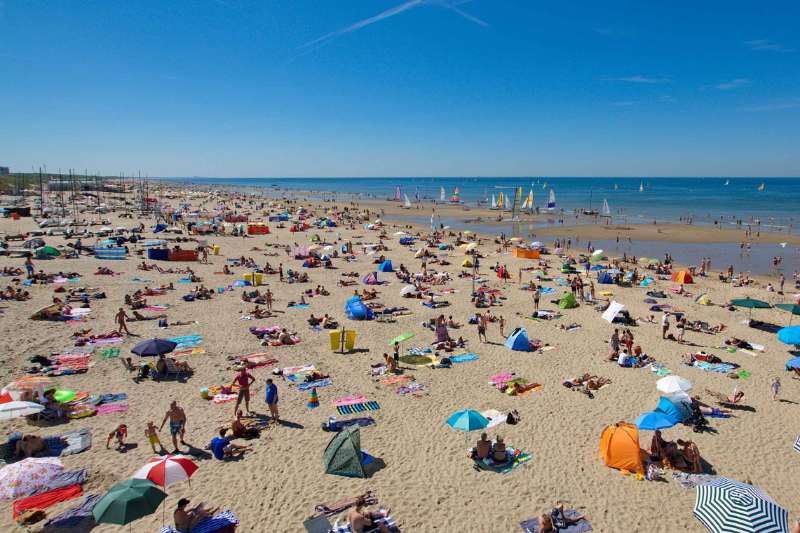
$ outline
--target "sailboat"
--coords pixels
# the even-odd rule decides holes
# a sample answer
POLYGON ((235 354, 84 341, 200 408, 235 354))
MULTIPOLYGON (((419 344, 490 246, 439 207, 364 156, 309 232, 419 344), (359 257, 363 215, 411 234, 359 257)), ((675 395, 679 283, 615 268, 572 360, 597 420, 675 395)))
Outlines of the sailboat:
POLYGON ((497 208, 501 210, 503 209, 504 205, 504 194, 501 190, 498 194, 497 208))
POLYGON ((556 201, 554 189, 550 189, 549 199, 547 205, 547 209, 551 211, 556 209, 556 201))
POLYGON ((446 200, 446 194, 444 186, 440 187, 440 201, 445 202, 446 200))
POLYGON ((533 189, 531 188, 527 197, 523 203, 521 207, 521 209, 527 209, 530 211, 534 210, 533 209, 534 201, 534 196, 533 189))
POLYGON ((639 193, 644 192, 644 188, 643 181, 640 182, 639 193))
POLYGON ((763 192, 765 189, 765 182, 762 181, 758 188, 759 193, 760 192, 763 192))
POLYGON ((411 203, 408 196, 405 193, 404 196, 404 203, 403 208, 406 209, 410 209, 411 207, 411 203))
POLYGON ((582 214, 588 216, 594 216, 598 215, 598 211, 597 210, 592 208, 592 191, 590 188, 590 194, 589 209, 584 209, 582 210, 582 214))
POLYGON ((392 201, 400 202, 401 200, 401 190, 400 186, 396 186, 394 196, 393 198, 387 198, 387 200, 392 201))
POLYGON ((453 193, 450 199, 450 203, 455 203, 457 204, 462 202, 460 195, 459 188, 455 187, 453 191, 453 193))
POLYGON ((614 185, 614 189, 615 191, 618 190, 618 184, 615 183, 614 185))
POLYGON ((724 184, 726 186, 728 186, 730 184, 730 180, 728 179, 727 178, 724 184))
POLYGON ((511 204, 510 200, 509 195, 506 195, 504 198, 505 205, 504 203, 505 210, 511 210, 511 204))
POLYGON ((491 198, 491 207, 490 207, 492 210, 496 210, 498 207, 497 201, 495 195, 493 194, 491 198))
POLYGON ((611 217, 611 213, 609 205, 606 198, 603 200, 602 215, 604 217, 611 217))

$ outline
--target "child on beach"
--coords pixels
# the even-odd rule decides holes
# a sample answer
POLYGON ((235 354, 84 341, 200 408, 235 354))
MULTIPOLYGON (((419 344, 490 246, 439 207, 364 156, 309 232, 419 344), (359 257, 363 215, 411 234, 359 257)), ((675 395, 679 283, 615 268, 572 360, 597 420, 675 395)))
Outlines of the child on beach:
POLYGON ((116 438, 117 442, 116 450, 120 451, 125 450, 125 443, 124 441, 127 436, 127 426, 124 424, 120 424, 116 429, 109 433, 106 445, 106 448, 109 449, 111 441, 116 438))
POLYGON ((774 377, 772 381, 771 386, 773 400, 777 400, 780 392, 781 386, 780 378, 778 377, 774 377))
POLYGON ((158 430, 153 422, 149 421, 146 428, 144 433, 148 440, 152 448, 154 453, 164 453, 165 451, 163 445, 160 441, 158 430), (157 444, 160 450, 160 451, 155 450, 157 444))

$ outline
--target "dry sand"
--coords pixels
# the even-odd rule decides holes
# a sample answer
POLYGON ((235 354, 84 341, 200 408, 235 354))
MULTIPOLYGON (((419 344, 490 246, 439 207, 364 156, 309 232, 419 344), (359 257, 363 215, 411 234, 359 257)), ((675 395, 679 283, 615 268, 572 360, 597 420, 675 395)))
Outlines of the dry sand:
MULTIPOLYGON (((187 441, 201 449, 233 415, 233 404, 215 405, 200 398, 200 387, 230 382, 234 374, 225 357, 267 351, 282 367, 312 363, 332 376, 333 386, 319 389, 320 408, 306 408, 307 395, 279 380, 281 415, 297 427, 271 426, 254 444, 256 452, 235 463, 204 459, 191 481, 168 488, 167 519, 180 496, 234 510, 241 521, 240 531, 302 531, 302 521, 313 514, 313 505, 373 489, 407 532, 450 531, 519 531, 518 523, 561 501, 586 513, 598 532, 664 531, 704 531, 691 512, 695 493, 676 484, 640 481, 604 466, 597 456, 602 428, 619 420, 631 421, 657 404, 656 376, 647 369, 625 369, 604 360, 613 328, 588 306, 566 311, 560 320, 538 323, 515 314, 532 312, 532 297, 515 283, 503 288, 488 267, 499 260, 514 274, 531 263, 498 252, 485 241, 482 271, 492 287, 501 287, 507 299, 492 312, 506 317, 506 334, 517 326, 557 348, 543 353, 512 352, 504 347, 496 324, 489 328, 490 344, 479 344, 474 325, 450 332, 464 337, 481 359, 446 370, 415 368, 406 371, 425 386, 425 397, 405 397, 368 377, 369 364, 381 361, 389 339, 406 330, 418 334, 409 344, 427 345, 434 336, 419 324, 440 313, 397 295, 403 283, 392 275, 380 275, 390 283, 377 288, 385 305, 407 305, 414 313, 391 324, 348 321, 342 307, 354 288, 336 288, 340 273, 353 270, 362 275, 375 269, 370 255, 351 263, 337 262, 338 270, 311 269, 309 284, 289 285, 268 277, 279 310, 286 311, 277 319, 245 321, 238 318, 249 305, 240 301, 241 288, 215 297, 213 301, 184 302, 180 298, 191 286, 176 283, 176 291, 149 301, 172 304, 169 320, 196 320, 199 324, 159 330, 156 321, 133 323, 122 347, 123 356, 139 339, 201 333, 207 353, 188 359, 196 371, 187 384, 149 381, 136 385, 118 360, 102 360, 96 352, 89 373, 57 379, 61 388, 94 393, 127 392, 131 409, 127 413, 90 417, 52 428, 35 429, 22 420, 3 423, 3 432, 22 431, 45 435, 88 427, 95 439, 92 450, 62 459, 67 469, 90 468, 86 493, 100 493, 131 475, 152 455, 143 431, 148 420, 159 424, 171 400, 176 398, 188 414, 187 441), (361 431, 362 448, 385 461, 386 467, 367 480, 325 475, 321 455, 332 434, 321 431, 319 424, 335 413, 333 398, 360 393, 380 402, 382 409, 371 414, 378 423, 361 431), (515 427, 503 424, 490 432, 533 455, 529 463, 507 475, 476 471, 465 453, 478 434, 463 435, 444 425, 449 413, 463 408, 518 410, 523 421, 515 427), (310 312, 317 316, 328 313, 358 332, 357 347, 369 351, 347 355, 330 353, 327 333, 312 332, 305 322, 310 312), (296 330, 303 341, 297 346, 263 349, 247 327, 274 323, 296 330), (486 384, 489 376, 508 371, 545 385, 542 391, 519 397, 506 396, 486 384), (586 372, 608 377, 614 381, 591 399, 562 387, 561 380, 586 372), (136 447, 124 454, 104 448, 106 435, 119 423, 126 423, 136 447), (332 295, 310 298, 310 310, 285 309, 287 301, 299 299, 300 291, 322 283, 332 295), (564 332, 558 324, 581 323, 578 331, 564 332)), ((791 517, 800 517, 800 461, 791 446, 800 429, 797 420, 800 384, 783 371, 788 351, 773 336, 741 324, 748 312, 696 305, 691 298, 671 296, 670 303, 695 318, 728 324, 729 334, 766 345, 766 352, 755 356, 712 349, 722 344, 725 335, 687 334, 687 339, 753 373, 751 378, 742 382, 680 365, 680 356, 691 348, 661 339, 659 325, 644 324, 633 329, 637 343, 679 375, 690 379, 698 392, 707 387, 728 393, 738 384, 755 412, 738 411, 735 418, 710 420, 719 433, 696 434, 683 425, 665 431, 666 438, 691 438, 719 474, 758 484, 789 510, 791 517), (770 399, 769 382, 780 375, 784 386, 779 403, 770 399)), ((154 286, 176 281, 183 276, 136 271, 137 260, 102 261, 84 257, 78 260, 35 261, 46 272, 76 271, 84 275, 80 284, 103 288, 109 298, 93 302, 89 322, 81 324, 30 321, 29 316, 52 300, 54 285, 34 286, 30 302, 4 302, 0 326, 1 377, 4 384, 21 375, 29 357, 71 347, 70 334, 78 328, 109 331, 124 294, 144 286, 131 280, 135 276, 151 278, 154 286), (92 275, 100 264, 123 273, 113 277, 92 275)), ((232 276, 217 275, 228 257, 247 256, 297 269, 300 263, 285 256, 268 257, 250 248, 271 243, 307 242, 308 235, 283 229, 257 238, 208 237, 223 250, 209 265, 191 264, 207 287, 225 287, 245 272, 238 268, 232 276)), ((695 293, 707 292, 716 303, 746 295, 779 302, 782 297, 756 288, 734 288, 709 278, 687 287, 695 293)), ((454 305, 441 311, 464 324, 476 310, 469 304, 470 281, 456 278, 448 285, 459 292, 445 296, 454 305)), ((649 315, 643 289, 612 287, 614 299, 627 305, 633 316, 649 315)), ((376 232, 335 228, 320 235, 334 243, 338 233, 355 243, 378 241, 376 232)), ((416 272, 420 267, 411 250, 390 239, 388 257, 416 272)), ((254 411, 265 414, 264 383, 271 369, 255 369, 254 411)), ((13 233, 35 228, 32 219, 0 220, 0 230, 13 233)), ((162 518, 160 512, 133 523, 133 531, 158 531, 162 518)), ((758 318, 785 325, 789 316, 778 310, 757 310, 758 318)), ((2 502, 0 529, 12 531, 10 503, 2 502)), ((449 272, 458 272, 462 254, 455 250, 449 272)), ((49 516, 79 502, 75 500, 50 508, 49 516)), ((22 260, 2 257, 0 266, 22 265, 22 260)), ((118 526, 100 525, 95 532, 118 531, 118 526)), ((651 432, 642 431, 641 446, 648 447, 651 432)), ((542 296, 542 308, 554 309, 549 296, 542 296)), ((160 439, 168 446, 169 434, 165 427, 160 439)), ((132 224, 112 217, 112 226, 132 224)), ((657 288, 665 290, 674 283, 658 282, 657 288)), ((61 238, 47 238, 48 244, 61 244, 61 238)), ((546 256, 555 268, 559 259, 546 256)))

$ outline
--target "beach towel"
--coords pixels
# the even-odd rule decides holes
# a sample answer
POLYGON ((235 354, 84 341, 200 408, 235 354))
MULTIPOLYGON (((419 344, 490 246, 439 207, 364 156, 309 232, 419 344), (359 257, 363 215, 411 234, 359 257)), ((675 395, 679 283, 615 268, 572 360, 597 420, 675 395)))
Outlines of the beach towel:
POLYGON ((488 421, 489 419, 489 425, 485 426, 488 428, 492 428, 502 423, 505 423, 507 419, 507 415, 493 409, 485 411, 481 413, 488 421))
POLYGON ((151 306, 144 307, 143 310, 146 311, 166 311, 169 309, 169 305, 149 305, 151 306))
POLYGON ((108 404, 100 405, 97 408, 97 416, 105 415, 113 413, 122 413, 128 411, 128 404, 123 404, 116 403, 112 404, 108 404))
POLYGON ((239 522, 234 513, 228 510, 226 510, 212 517, 199 522, 193 529, 188 532, 181 532, 170 525, 162 527, 159 533, 233 533, 235 527, 239 522))
POLYGON ((258 368, 267 366, 271 366, 278 362, 279 360, 268 357, 268 353, 256 353, 240 357, 240 360, 247 363, 251 368, 258 368))
POLYGON ((375 420, 371 417, 358 417, 356 418, 341 420, 337 420, 331 424, 323 423, 323 430, 337 432, 348 426, 353 426, 366 427, 375 424, 375 420))
POLYGON ((287 306, 287 308, 292 309, 306 309, 310 308, 310 304, 293 304, 295 305, 291 305, 287 306))
POLYGON ((337 406, 337 412, 341 415, 347 415, 370 411, 380 410, 380 405, 375 401, 367 401, 367 402, 351 404, 349 405, 337 406))
MULTIPOLYGON (((558 533, 585 533, 593 530, 592 526, 587 520, 583 519, 577 523, 566 528, 559 528, 558 533)), ((520 523, 520 527, 527 533, 539 533, 539 518, 535 517, 524 521, 520 523)), ((575 509, 564 509, 564 516, 569 519, 573 519, 581 515, 575 509)))
POLYGON ((120 349, 118 348, 106 348, 101 351, 100 354, 103 359, 107 359, 114 358, 118 357, 120 354, 120 349))
POLYGON ((514 379, 514 375, 511 373, 502 373, 489 377, 489 385, 498 385, 506 383, 514 379))
POLYGON ((102 495, 87 495, 81 505, 67 510, 47 521, 43 526, 47 529, 76 529, 81 527, 83 531, 87 531, 91 530, 95 522, 92 513, 93 508, 102 497, 102 495))
POLYGON ((12 516, 16 519, 22 511, 29 509, 45 509, 56 504, 82 495, 82 489, 80 484, 75 484, 40 494, 20 499, 14 501, 12 505, 12 516))
POLYGON ((103 394, 99 396, 99 403, 103 404, 107 404, 127 400, 128 397, 126 393, 117 393, 115 394, 103 394))
POLYGON ((307 365, 298 366, 290 367, 286 367, 282 369, 282 374, 288 378, 290 375, 307 373, 315 370, 315 366, 312 364, 307 365))
POLYGON ((729 363, 710 363, 702 361, 695 361, 693 365, 695 367, 708 372, 727 374, 735 370, 736 367, 737 366, 729 363))
POLYGON ((556 292, 554 288, 548 287, 539 287, 539 292, 544 295, 551 294, 555 293, 556 292))
POLYGON ((91 447, 92 439, 90 430, 87 427, 80 430, 60 435, 44 437, 44 440, 47 451, 45 455, 54 457, 72 455, 85 451, 91 447))
POLYGON ((404 383, 410 381, 412 381, 413 377, 406 375, 392 375, 380 380, 380 383, 384 385, 392 385, 404 383))
POLYGON ((299 391, 305 391, 309 390, 313 388, 319 388, 326 387, 332 385, 332 381, 329 377, 324 379, 318 380, 310 382, 300 383, 297 387, 299 391))
POLYGON ((42 494, 62 488, 77 484, 80 485, 86 482, 88 478, 88 473, 86 469, 79 470, 66 472, 61 472, 47 482, 47 484, 31 492, 28 496, 32 496, 42 494))
POLYGON ((193 347, 191 348, 187 348, 174 351, 169 355, 172 357, 176 357, 197 355, 201 355, 206 353, 205 348, 201 347, 193 347))
POLYGON ((202 335, 196 334, 187 335, 174 337, 166 339, 177 344, 176 348, 174 349, 179 350, 197 347, 203 343, 203 339, 202 335))
POLYGON ((154 280, 147 278, 135 277, 131 279, 133 282, 144 283, 152 283, 153 281, 154 280))
MULTIPOLYGON (((382 524, 393 533, 399 533, 400 530, 395 521, 390 515, 384 518, 374 520, 376 524, 382 524)), ((337 521, 334 526, 328 533, 353 533, 349 525, 350 524, 341 524, 337 521)), ((378 528, 363 530, 367 533, 373 533, 378 531, 378 528)))
POLYGON ((333 400, 333 404, 335 407, 349 405, 366 402, 367 398, 362 395, 352 395, 350 396, 341 398, 333 400))
POLYGON ((424 385, 420 383, 409 383, 408 385, 404 385, 399 387, 396 392, 401 395, 416 394, 424 392, 424 385))
POLYGON ((113 337, 107 338, 96 339, 89 341, 89 344, 94 345, 104 345, 117 344, 123 341, 123 337, 113 337))
POLYGON ((516 468, 526 463, 531 459, 531 455, 508 446, 507 449, 507 456, 509 459, 504 463, 495 463, 491 458, 483 459, 474 459, 474 462, 477 467, 483 470, 487 470, 503 474, 508 474, 516 468))
POLYGON ((681 487, 688 490, 696 488, 699 485, 718 478, 720 476, 705 474, 697 474, 681 472, 672 472, 673 480, 677 482, 681 487))
POLYGON ((238 396, 238 393, 230 394, 224 394, 220 393, 213 396, 212 401, 214 404, 218 404, 227 403, 236 400, 238 396))
POLYGON ((447 356, 453 364, 475 361, 479 360, 479 355, 472 353, 463 354, 452 356, 447 356))

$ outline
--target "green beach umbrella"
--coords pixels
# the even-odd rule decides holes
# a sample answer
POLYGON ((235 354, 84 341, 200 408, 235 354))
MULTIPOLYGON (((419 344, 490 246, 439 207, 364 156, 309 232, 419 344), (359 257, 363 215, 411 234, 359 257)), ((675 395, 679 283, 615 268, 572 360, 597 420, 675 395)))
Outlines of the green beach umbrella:
MULTIPOLYGON (((800 315, 800 305, 794 304, 777 304, 775 307, 788 312, 792 315, 800 315)), ((791 324, 792 319, 790 315, 790 317, 789 324, 791 324)))
POLYGON ((752 309, 757 308, 769 308, 773 307, 768 303, 760 300, 754 299, 748 297, 743 299, 734 299, 730 301, 732 305, 737 307, 750 308, 750 317, 752 314, 752 309))
POLYGON ((129 524, 138 519, 151 514, 156 511, 162 501, 166 498, 166 494, 156 485, 152 481, 145 479, 128 479, 115 485, 97 502, 92 512, 97 523, 108 523, 122 525, 129 524))
POLYGON ((414 337, 416 335, 413 333, 407 332, 399 335, 392 339, 389 343, 390 346, 392 346, 396 343, 400 343, 410 339, 414 337))

